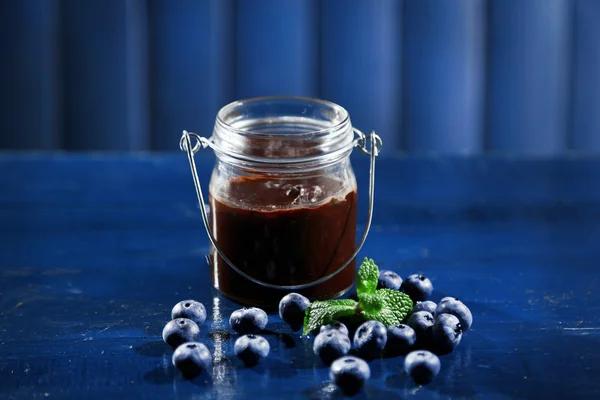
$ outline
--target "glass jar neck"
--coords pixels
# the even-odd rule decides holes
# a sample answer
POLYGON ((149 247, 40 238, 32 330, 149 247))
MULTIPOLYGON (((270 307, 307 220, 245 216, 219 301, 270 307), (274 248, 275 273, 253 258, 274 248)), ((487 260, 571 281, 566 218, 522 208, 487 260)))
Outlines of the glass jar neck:
POLYGON ((295 165, 302 168, 309 168, 334 163, 350 154, 353 147, 353 132, 349 116, 345 109, 333 103, 315 99, 292 97, 265 97, 234 102, 222 108, 218 113, 212 139, 217 156, 223 161, 231 163, 253 164, 280 168, 286 165, 295 165))

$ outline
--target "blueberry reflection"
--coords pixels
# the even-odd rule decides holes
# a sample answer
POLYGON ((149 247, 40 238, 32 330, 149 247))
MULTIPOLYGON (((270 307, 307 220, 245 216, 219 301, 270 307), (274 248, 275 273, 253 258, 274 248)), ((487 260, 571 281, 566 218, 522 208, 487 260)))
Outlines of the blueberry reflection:
POLYGON ((249 372, 254 374, 252 379, 256 381, 261 388, 268 390, 270 382, 270 368, 266 362, 262 362, 257 365, 249 367, 244 366, 240 363, 238 363, 239 368, 245 368, 249 372))
POLYGON ((147 357, 160 357, 166 355, 171 354, 172 350, 165 342, 161 340, 149 342, 147 343, 143 343, 135 349, 136 353, 142 356, 147 357))
POLYGON ((281 333, 277 328, 275 323, 275 330, 266 329, 261 331, 259 335, 266 336, 273 336, 277 338, 280 344, 284 345, 279 347, 281 351, 283 348, 290 349, 296 347, 296 342, 294 338, 290 335, 286 333, 281 333))
POLYGON ((447 368, 443 368, 439 378, 442 378, 438 390, 442 394, 447 394, 453 396, 472 396, 476 393, 475 389, 471 386, 471 380, 468 376, 472 362, 471 359, 471 346, 467 345, 458 351, 453 352, 451 361, 448 358, 446 363, 447 368))
POLYGON ((160 385, 173 383, 177 380, 179 376, 179 372, 174 368, 165 368, 162 364, 144 374, 143 377, 144 381, 148 382, 154 385, 160 385))
POLYGON ((289 357, 289 364, 293 369, 313 370, 316 377, 317 371, 328 367, 323 364, 319 358, 314 355, 312 345, 313 340, 306 337, 302 337, 296 341, 296 345, 289 357))
POLYGON ((171 356, 165 355, 164 354, 161 361, 161 365, 162 369, 166 376, 168 373, 172 371, 172 361, 171 356))

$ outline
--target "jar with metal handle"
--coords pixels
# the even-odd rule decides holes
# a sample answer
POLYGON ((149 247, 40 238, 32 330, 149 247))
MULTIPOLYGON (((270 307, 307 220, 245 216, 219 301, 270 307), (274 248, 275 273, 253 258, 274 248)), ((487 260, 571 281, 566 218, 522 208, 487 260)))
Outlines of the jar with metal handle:
POLYGON ((208 139, 185 131, 180 143, 189 158, 206 229, 212 245, 209 260, 213 285, 225 295, 241 303, 269 308, 275 306, 285 294, 294 291, 313 299, 327 299, 343 295, 352 285, 356 277, 355 258, 367 235, 372 215, 375 157, 381 147, 381 140, 373 133, 367 137, 352 126, 348 112, 338 105, 324 100, 293 97, 266 97, 233 102, 218 112, 212 137, 208 139), (357 182, 349 159, 354 146, 371 155, 370 193, 368 222, 360 242, 356 244, 357 220, 357 182), (210 146, 217 155, 209 186, 209 213, 207 213, 193 158, 196 151, 210 146))

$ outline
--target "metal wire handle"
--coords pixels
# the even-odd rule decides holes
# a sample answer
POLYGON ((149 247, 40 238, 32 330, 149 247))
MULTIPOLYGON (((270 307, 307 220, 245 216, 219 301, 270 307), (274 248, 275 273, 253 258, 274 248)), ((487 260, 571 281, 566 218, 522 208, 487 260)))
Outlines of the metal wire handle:
POLYGON ((375 168, 375 158, 377 157, 382 146, 382 139, 373 131, 367 136, 358 129, 353 128, 354 133, 359 137, 352 142, 352 146, 358 148, 364 153, 370 155, 369 194, 368 215, 366 225, 361 239, 355 251, 349 259, 335 271, 315 281, 303 284, 295 285, 277 285, 258 280, 250 276, 233 264, 220 248, 210 228, 208 216, 206 210, 200 182, 197 172, 193 155, 201 149, 206 149, 207 147, 216 148, 211 138, 200 137, 199 135, 184 130, 180 142, 180 149, 187 153, 188 158, 197 195, 204 225, 211 244, 224 261, 235 271, 243 277, 254 283, 267 288, 283 290, 299 290, 309 288, 320 284, 332 278, 344 270, 357 255, 361 249, 367 237, 371 225, 373 212, 374 198, 375 168), (370 151, 366 146, 367 139, 370 139, 370 151), (191 137, 197 140, 192 147, 191 137))

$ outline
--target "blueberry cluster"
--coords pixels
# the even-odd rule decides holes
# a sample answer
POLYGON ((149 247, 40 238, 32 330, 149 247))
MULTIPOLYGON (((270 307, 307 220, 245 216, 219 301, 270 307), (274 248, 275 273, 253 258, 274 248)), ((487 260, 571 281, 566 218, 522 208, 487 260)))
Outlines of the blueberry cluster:
MULTIPOLYGON (((439 356, 452 352, 459 344, 463 335, 472 325, 472 314, 465 304, 453 297, 445 297, 438 303, 428 300, 433 291, 433 285, 427 277, 417 274, 408 276, 404 280, 395 272, 381 270, 377 287, 403 291, 413 300, 413 309, 402 323, 387 327, 379 321, 366 321, 354 329, 352 333, 344 323, 338 321, 322 326, 316 334, 313 344, 313 352, 325 364, 330 366, 330 378, 345 395, 352 395, 358 392, 370 376, 368 361, 384 355, 389 356, 405 356, 404 363, 405 372, 418 384, 427 384, 439 373, 441 365, 439 356), (358 357, 349 355, 352 350, 358 357)), ((280 316, 294 331, 298 331, 302 326, 306 310, 310 305, 309 300, 299 294, 293 293, 283 297, 278 307, 280 316)))
POLYGON ((200 326, 206 321, 206 310, 203 304, 193 300, 184 300, 174 306, 171 312, 171 316, 172 320, 165 325, 162 334, 163 341, 175 349, 172 358, 172 364, 181 371, 184 377, 189 378, 195 377, 199 375, 210 367, 212 363, 212 357, 208 348, 203 344, 197 341, 200 335, 200 326))
POLYGON ((238 309, 232 313, 229 320, 231 328, 238 333, 244 335, 237 339, 234 345, 234 354, 247 366, 252 366, 257 364, 263 359, 267 357, 270 351, 270 346, 267 340, 263 337, 256 334, 266 328, 268 321, 268 316, 264 310, 254 307, 238 309))
POLYGON ((465 331, 470 329, 473 320, 472 315, 467 306, 458 299, 453 297, 444 297, 437 304, 429 299, 433 291, 432 282, 425 276, 418 274, 414 274, 402 279, 382 270, 379 277, 379 284, 383 287, 390 287, 402 281, 399 289, 408 295, 414 302, 412 311, 407 317, 404 324, 388 327, 388 345, 385 351, 392 355, 405 355, 404 366, 406 373, 410 375, 417 384, 427 384, 438 374, 441 366, 439 356, 451 353, 459 344, 465 331))
MULTIPOLYGON (((180 370, 185 378, 195 378, 212 365, 212 357, 208 348, 202 343, 198 342, 200 334, 200 326, 205 322, 207 315, 203 304, 194 300, 184 300, 174 306, 171 313, 172 320, 167 323, 163 329, 162 335, 163 341, 175 349, 172 358, 173 365, 180 370)), ((236 340, 234 347, 235 354, 247 366, 256 365, 269 354, 270 348, 268 341, 262 337, 254 334, 264 329, 268 322, 268 316, 262 309, 254 308, 241 308, 233 312, 230 318, 230 324, 233 330, 243 335, 236 340)))
MULTIPOLYGON (((413 301, 413 309, 401 324, 389 326, 374 320, 348 326, 339 321, 333 321, 314 332, 313 352, 325 364, 330 366, 330 378, 346 396, 356 394, 370 377, 368 361, 383 356, 404 356, 404 371, 418 384, 427 384, 439 373, 441 364, 438 356, 450 353, 458 346, 464 333, 471 328, 473 317, 467 306, 455 297, 444 297, 437 304, 428 299, 433 291, 433 285, 426 276, 414 274, 403 279, 393 271, 380 271, 378 283, 379 288, 404 291, 413 301)), ((162 334, 163 340, 175 350, 172 357, 172 363, 187 378, 196 377, 212 365, 212 356, 207 346, 199 342, 200 328, 206 320, 207 314, 204 305, 194 300, 186 300, 174 305, 171 314, 172 320, 165 325, 162 334)), ((234 354, 247 366, 256 365, 268 356, 270 351, 269 341, 257 334, 266 328, 268 321, 267 313, 257 307, 238 309, 231 314, 229 321, 231 328, 240 335, 234 343, 234 354)), ((279 316, 294 332, 302 329, 306 312, 311 303, 306 297, 296 293, 290 293, 282 298, 279 305, 279 316)))

